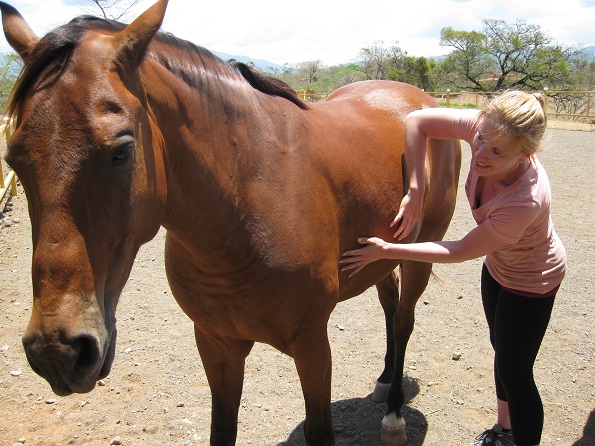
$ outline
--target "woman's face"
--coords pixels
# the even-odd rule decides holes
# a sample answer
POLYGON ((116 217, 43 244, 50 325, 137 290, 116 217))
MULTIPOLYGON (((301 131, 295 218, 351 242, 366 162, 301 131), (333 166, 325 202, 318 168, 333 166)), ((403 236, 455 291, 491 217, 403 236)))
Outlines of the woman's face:
POLYGON ((519 168, 519 163, 528 156, 523 154, 521 142, 516 138, 504 132, 498 131, 491 118, 484 117, 481 122, 473 142, 476 150, 473 156, 473 162, 475 170, 479 176, 492 177, 496 180, 508 183, 508 180, 515 181, 515 171, 519 168))

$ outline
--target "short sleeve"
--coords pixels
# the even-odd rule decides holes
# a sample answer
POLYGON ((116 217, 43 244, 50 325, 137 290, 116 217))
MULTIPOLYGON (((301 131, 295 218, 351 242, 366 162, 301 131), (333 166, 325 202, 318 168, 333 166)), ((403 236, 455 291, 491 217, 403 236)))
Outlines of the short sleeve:
POLYGON ((525 233, 527 229, 538 216, 540 211, 538 203, 532 202, 525 205, 511 206, 506 206, 495 210, 482 224, 486 224, 497 238, 508 244, 514 244, 518 242, 525 233))
POLYGON ((453 122, 453 129, 458 139, 463 140, 470 144, 472 143, 479 126, 480 118, 480 110, 467 109, 469 110, 463 110, 458 114, 458 118, 453 122))

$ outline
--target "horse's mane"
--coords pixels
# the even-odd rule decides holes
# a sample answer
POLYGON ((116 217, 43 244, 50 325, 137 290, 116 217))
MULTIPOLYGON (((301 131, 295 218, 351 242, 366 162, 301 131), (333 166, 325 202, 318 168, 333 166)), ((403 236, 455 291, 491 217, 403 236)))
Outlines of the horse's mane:
MULTIPOLYGON (((59 79, 68 66, 73 53, 84 33, 89 30, 102 30, 115 33, 124 29, 126 25, 116 21, 90 16, 81 16, 55 29, 42 38, 25 60, 25 66, 16 83, 7 106, 7 116, 14 116, 27 93, 34 84, 42 76, 40 86, 47 86, 59 79)), ((302 109, 308 109, 308 106, 288 84, 276 78, 264 75, 247 65, 233 60, 225 62, 206 49, 168 33, 158 32, 155 37, 159 42, 188 52, 203 60, 227 66, 239 74, 254 88, 268 95, 277 96, 287 99, 302 109)), ((153 57, 181 78, 187 83, 196 87, 198 82, 191 82, 192 75, 185 71, 184 67, 174 61, 169 61, 167 53, 153 57)))

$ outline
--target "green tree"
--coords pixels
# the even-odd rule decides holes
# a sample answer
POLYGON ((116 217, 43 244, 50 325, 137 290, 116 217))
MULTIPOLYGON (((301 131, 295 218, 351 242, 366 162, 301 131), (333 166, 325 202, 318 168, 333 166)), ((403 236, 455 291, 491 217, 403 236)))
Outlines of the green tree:
POLYGON ((570 64, 570 68, 573 78, 574 88, 578 90, 592 90, 595 86, 595 51, 588 53, 580 49, 576 49, 574 53, 570 64))
POLYGON ((482 32, 473 31, 469 32, 445 28, 441 32, 441 45, 454 48, 453 52, 448 55, 444 63, 449 72, 449 78, 458 89, 471 89, 481 91, 494 91, 510 88, 532 90, 541 89, 547 86, 551 88, 564 89, 568 88, 571 82, 568 64, 571 53, 569 49, 553 43, 553 39, 543 32, 539 26, 520 20, 510 24, 502 20, 490 20, 483 20, 484 27, 482 32))
POLYGON ((427 90, 433 89, 432 72, 435 66, 435 62, 430 62, 426 58, 409 56, 396 42, 387 47, 383 42, 376 42, 373 46, 362 48, 357 57, 359 70, 362 74, 364 79, 385 80, 391 80, 405 82, 427 90))
POLYGON ((3 115, 5 111, 8 99, 20 72, 23 66, 22 59, 15 53, 0 53, 0 105, 3 115))
MULTIPOLYGON (((389 79, 389 73, 391 73, 391 66, 394 58, 394 54, 401 51, 399 47, 386 48, 383 42, 376 42, 373 46, 367 47, 361 49, 357 57, 359 69, 366 80, 384 80, 389 79)), ((394 69, 392 74, 394 77, 394 69)))
POLYGON ((329 67, 327 71, 327 75, 330 80, 328 84, 331 88, 327 91, 330 92, 340 87, 365 79, 364 75, 360 69, 359 65, 355 63, 348 63, 350 64, 338 65, 329 67))

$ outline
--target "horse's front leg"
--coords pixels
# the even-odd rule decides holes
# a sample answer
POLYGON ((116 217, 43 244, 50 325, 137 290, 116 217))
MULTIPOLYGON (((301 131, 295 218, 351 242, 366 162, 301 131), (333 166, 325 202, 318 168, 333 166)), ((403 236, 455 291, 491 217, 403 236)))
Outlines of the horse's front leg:
POLYGON ((414 316, 415 306, 419 298, 426 288, 432 269, 432 264, 416 262, 404 261, 401 266, 401 293, 394 322, 395 357, 392 382, 389 390, 387 412, 382 422, 381 441, 384 446, 402 446, 407 442, 406 425, 401 412, 404 401, 403 380, 403 373, 405 356, 407 344, 414 327, 414 316))
POLYGON ((316 323, 309 321, 306 327, 301 330, 301 335, 289 346, 288 353, 293 357, 298 373, 304 397, 306 414, 304 426, 305 439, 308 446, 335 446, 335 437, 332 422, 331 405, 331 383, 332 367, 331 352, 327 334, 327 321, 316 323))
POLYGON ((228 338, 220 339, 207 336, 195 324, 195 338, 212 394, 212 404, 210 446, 231 446, 236 445, 238 414, 243 387, 245 360, 254 345, 254 341, 240 341, 228 338))

